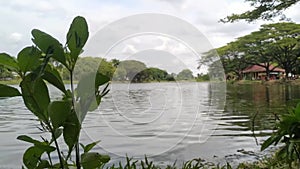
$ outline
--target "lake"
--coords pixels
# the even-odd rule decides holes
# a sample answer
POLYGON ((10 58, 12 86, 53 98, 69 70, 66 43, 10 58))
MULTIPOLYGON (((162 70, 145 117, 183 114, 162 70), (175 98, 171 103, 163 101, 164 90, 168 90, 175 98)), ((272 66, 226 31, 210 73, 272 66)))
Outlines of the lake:
MULTIPOLYGON (((273 131, 275 119, 274 114, 284 114, 289 105, 295 105, 297 99, 300 99, 300 86, 286 85, 263 85, 259 84, 227 85, 227 89, 217 84, 185 82, 187 83, 154 83, 132 84, 111 84, 111 92, 103 99, 99 109, 88 114, 83 125, 83 131, 81 135, 81 142, 86 143, 101 140, 95 151, 112 155, 112 162, 123 161, 126 155, 139 159, 143 158, 145 154, 162 165, 171 164, 176 160, 180 165, 181 161, 200 157, 209 161, 220 162, 226 161, 231 162, 255 160, 260 158, 268 152, 260 152, 260 145, 273 131)), ((0 168, 20 168, 22 161, 22 153, 31 145, 15 139, 19 135, 26 134, 38 139, 41 133, 38 129, 39 124, 35 117, 26 109, 20 97, 0 99, 0 145, 1 149, 0 158, 0 168)), ((49 86, 52 99, 60 97, 60 92, 49 86)))

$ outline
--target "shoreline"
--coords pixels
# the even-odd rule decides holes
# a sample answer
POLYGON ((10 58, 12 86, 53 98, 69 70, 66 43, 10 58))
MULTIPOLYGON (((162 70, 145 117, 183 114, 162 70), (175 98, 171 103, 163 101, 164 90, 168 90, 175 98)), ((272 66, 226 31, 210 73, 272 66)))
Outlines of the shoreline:
POLYGON ((231 81, 227 81, 227 84, 240 85, 256 84, 261 85, 300 85, 300 79, 295 79, 297 80, 285 80, 287 81, 277 80, 264 81, 258 80, 247 80, 231 81))

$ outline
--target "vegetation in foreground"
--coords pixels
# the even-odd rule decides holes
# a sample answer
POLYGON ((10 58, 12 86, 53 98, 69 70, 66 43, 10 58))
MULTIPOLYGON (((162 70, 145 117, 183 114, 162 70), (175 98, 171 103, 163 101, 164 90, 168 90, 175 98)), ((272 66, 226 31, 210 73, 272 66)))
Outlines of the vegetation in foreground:
POLYGON ((249 163, 247 162, 241 163, 236 166, 231 165, 230 163, 222 164, 216 164, 212 162, 208 162, 200 158, 190 160, 185 162, 181 164, 174 162, 172 165, 162 166, 155 164, 155 162, 151 161, 150 162, 146 156, 144 160, 134 160, 131 158, 126 157, 126 162, 124 163, 120 163, 116 165, 107 166, 104 168, 109 169, 138 169, 136 168, 145 169, 230 169, 234 168, 239 169, 284 169, 288 168, 293 169, 298 169, 299 164, 295 162, 291 164, 288 163, 282 159, 278 159, 275 155, 271 157, 265 157, 264 159, 257 161, 249 163))
POLYGON ((84 145, 80 141, 81 125, 89 111, 95 110, 101 102, 101 99, 110 91, 108 89, 110 78, 102 74, 98 70, 87 72, 81 77, 76 88, 74 86, 74 73, 76 62, 89 36, 88 27, 85 18, 78 16, 73 20, 66 37, 66 42, 64 46, 57 40, 50 35, 37 29, 32 30, 32 40, 35 46, 30 46, 26 47, 19 52, 17 58, 11 56, 5 53, 0 53, 0 65, 20 79, 20 85, 21 91, 10 85, 0 84, 0 97, 6 98, 10 97, 21 96, 27 109, 39 120, 40 124, 39 128, 43 134, 39 140, 26 135, 21 135, 16 138, 31 145, 23 154, 23 164, 22 168, 34 169, 51 168, 57 168, 67 169, 71 168, 84 169, 91 169, 103 167, 110 159, 109 155, 104 155, 97 152, 93 152, 92 149, 99 141, 84 145), (46 82, 51 84, 62 92, 62 98, 50 98, 49 90, 46 82), (66 89, 59 70, 61 67, 66 69, 70 78, 70 89, 66 89))

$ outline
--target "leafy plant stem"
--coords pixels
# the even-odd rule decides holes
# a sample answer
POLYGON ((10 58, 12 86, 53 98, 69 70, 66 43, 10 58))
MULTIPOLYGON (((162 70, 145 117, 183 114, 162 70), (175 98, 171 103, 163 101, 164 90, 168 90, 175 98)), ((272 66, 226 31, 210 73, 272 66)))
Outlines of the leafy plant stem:
POLYGON ((80 163, 80 159, 79 156, 80 158, 79 149, 79 144, 77 140, 77 143, 75 145, 76 159, 76 163, 77 169, 80 169, 81 167, 80 163))
POLYGON ((53 164, 51 158, 50 153, 47 153, 48 158, 51 165, 52 167, 53 164))
MULTIPOLYGON (((79 134, 77 140, 75 144, 76 161, 76 165, 77 169, 80 169, 81 168, 80 161, 79 143, 79 134)), ((75 111, 75 102, 74 89, 73 74, 73 70, 70 70, 70 81, 71 85, 72 101, 72 106, 75 111)))
POLYGON ((46 124, 48 125, 53 138, 54 138, 54 141, 55 145, 58 155, 60 163, 60 168, 64 169, 62 168, 64 168, 63 161, 62 157, 60 153, 60 149, 56 138, 55 135, 55 133, 53 129, 50 124, 51 123, 46 124))

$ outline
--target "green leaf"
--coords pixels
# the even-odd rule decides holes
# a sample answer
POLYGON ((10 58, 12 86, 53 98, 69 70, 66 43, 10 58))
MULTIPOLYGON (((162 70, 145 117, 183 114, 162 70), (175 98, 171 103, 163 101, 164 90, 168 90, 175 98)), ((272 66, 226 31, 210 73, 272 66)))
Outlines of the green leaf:
POLYGON ((40 163, 36 169, 40 169, 51 168, 51 167, 50 163, 46 160, 41 160, 40 163))
POLYGON ((7 85, 1 84, 0 85, 0 97, 8 97, 21 96, 21 94, 18 90, 18 89, 15 88, 7 85))
POLYGON ((20 135, 22 136, 18 136, 17 139, 23 141, 30 143, 32 143, 37 147, 40 149, 49 153, 56 150, 56 148, 52 146, 48 145, 50 144, 46 142, 41 142, 37 140, 33 139, 30 137, 26 135, 20 135))
POLYGON ((61 127, 59 126, 63 126, 66 120, 70 114, 71 110, 71 103, 67 101, 54 101, 50 103, 48 107, 48 110, 51 121, 54 128, 55 129, 61 127))
POLYGON ((102 85, 109 82, 110 80, 110 78, 98 72, 96 73, 95 84, 96 89, 97 88, 102 85))
POLYGON ((54 139, 56 139, 60 137, 63 132, 63 129, 61 128, 56 128, 54 132, 54 136, 52 136, 52 138, 50 142, 50 144, 54 142, 54 139))
POLYGON ((88 110, 89 111, 93 111, 97 109, 101 101, 101 99, 102 97, 98 95, 97 95, 90 104, 88 110))
POLYGON ((17 61, 18 59, 18 64, 22 72, 27 73, 25 72, 33 70, 35 69, 40 65, 41 61, 40 62, 41 53, 37 48, 33 47, 25 47, 25 48, 21 50, 18 54, 17 61))
POLYGON ((80 79, 76 89, 77 94, 77 98, 79 98, 79 100, 80 106, 76 107, 76 111, 81 122, 83 121, 88 111, 92 111, 96 109, 100 103, 101 101, 102 95, 104 95, 110 90, 107 90, 108 84, 105 88, 104 90, 100 95, 99 92, 99 86, 100 86, 106 83, 110 80, 107 76, 102 75, 102 74, 98 72, 96 73, 88 73, 80 79))
POLYGON ((63 48, 59 41, 54 38, 48 34, 39 30, 35 29, 33 29, 31 33, 32 33, 33 38, 32 41, 37 45, 40 50, 46 54, 51 54, 53 58, 59 62, 67 67, 66 59, 65 57, 63 48))
POLYGON ((92 148, 100 142, 100 140, 89 144, 84 147, 84 153, 85 153, 89 152, 92 148))
POLYGON ((41 120, 46 121, 48 121, 48 112, 47 114, 48 107, 50 100, 49 96, 48 89, 45 83, 41 78, 37 78, 32 74, 28 74, 23 80, 20 85, 21 87, 23 99, 26 106, 29 110, 41 120))
POLYGON ((83 98, 85 99, 92 95, 95 95, 96 88, 95 87, 95 78, 96 74, 94 73, 86 73, 79 81, 76 90, 78 99, 79 98, 83 98))
POLYGON ((48 153, 50 153, 56 150, 56 148, 52 146, 48 145, 49 144, 45 142, 41 142, 37 144, 35 144, 35 146, 48 153))
POLYGON ((274 143, 276 143, 274 144, 278 143, 282 136, 280 135, 272 135, 274 136, 270 136, 267 140, 264 141, 261 147, 261 151, 265 150, 267 148, 274 143))
POLYGON ((63 92, 64 93, 66 93, 66 90, 62 79, 58 71, 53 66, 47 65, 46 69, 45 70, 43 76, 42 74, 42 78, 49 82, 49 83, 53 85, 63 92))
POLYGON ((5 53, 0 53, 0 65, 4 66, 4 67, 14 71, 18 71, 19 69, 18 63, 17 62, 15 58, 5 53))
POLYGON ((40 143, 40 141, 33 139, 30 137, 26 135, 21 135, 17 137, 18 140, 25 141, 26 142, 35 144, 40 143))
POLYGON ((44 151, 37 147, 33 146, 27 149, 23 155, 23 162, 26 167, 30 169, 36 168, 38 165, 39 160, 40 158, 44 152, 44 151))
POLYGON ((83 169, 93 169, 99 167, 100 167, 104 164, 107 163, 110 159, 111 158, 107 155, 102 155, 98 153, 94 152, 89 152, 91 153, 83 153, 81 156, 82 164, 81 162, 83 169))
POLYGON ((65 142, 68 145, 69 149, 72 149, 75 144, 78 140, 79 135, 81 127, 81 126, 78 120, 77 116, 75 112, 72 112, 68 117, 64 124, 63 134, 65 142))
POLYGON ((89 35, 87 22, 86 22, 85 18, 81 17, 82 16, 77 16, 72 22, 72 23, 67 34, 67 41, 68 47, 71 52, 71 56, 73 61, 76 62, 77 59, 79 54, 80 54, 87 40, 89 35))
POLYGON ((96 95, 95 90, 96 92, 95 85, 95 78, 96 74, 92 73, 88 73, 80 79, 76 89, 77 97, 79 101, 79 105, 77 106, 76 107, 76 112, 79 118, 79 120, 81 123, 84 119, 90 107, 93 102, 96 102, 96 95))

